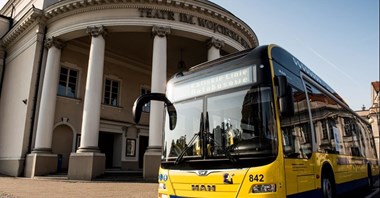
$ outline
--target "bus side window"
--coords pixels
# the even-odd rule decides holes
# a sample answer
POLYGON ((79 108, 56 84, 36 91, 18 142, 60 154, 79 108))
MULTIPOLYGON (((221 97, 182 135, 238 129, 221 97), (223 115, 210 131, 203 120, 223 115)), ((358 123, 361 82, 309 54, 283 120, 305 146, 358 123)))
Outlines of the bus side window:
POLYGON ((356 118, 353 118, 350 112, 342 108, 340 114, 342 124, 343 128, 342 130, 343 136, 343 150, 339 153, 344 154, 357 156, 361 156, 362 151, 357 138, 358 130, 360 130, 360 128, 358 124, 355 119, 356 118))
POLYGON ((284 156, 290 158, 307 158, 311 157, 312 150, 311 131, 309 119, 309 115, 307 109, 307 104, 306 95, 303 91, 293 88, 292 87, 294 106, 294 115, 286 117, 284 116, 281 117, 281 127, 283 138, 284 156))
POLYGON ((357 129, 355 134, 356 136, 354 139, 356 140, 355 144, 359 153, 355 153, 357 157, 358 156, 362 156, 365 157, 374 158, 376 157, 376 153, 372 139, 373 138, 371 135, 370 130, 370 125, 365 124, 362 120, 356 119, 355 118, 355 122, 357 123, 357 129))
POLYGON ((352 152, 358 152, 358 149, 354 148, 354 150, 348 149, 348 140, 352 140, 351 136, 353 132, 352 130, 353 128, 352 123, 351 114, 347 111, 333 99, 321 91, 310 84, 305 84, 308 88, 308 95, 310 103, 312 118, 316 135, 317 149, 318 152, 326 153, 341 154, 348 154, 352 152))

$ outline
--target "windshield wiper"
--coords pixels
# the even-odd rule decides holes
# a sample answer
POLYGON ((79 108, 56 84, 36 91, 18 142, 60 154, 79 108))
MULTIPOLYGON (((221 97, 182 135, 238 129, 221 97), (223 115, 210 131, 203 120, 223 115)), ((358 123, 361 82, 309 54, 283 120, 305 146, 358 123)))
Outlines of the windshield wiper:
POLYGON ((190 142, 186 144, 185 147, 178 156, 175 161, 175 165, 177 165, 182 162, 184 156, 187 152, 189 148, 190 148, 192 147, 188 145, 192 145, 197 138, 200 137, 200 134, 203 128, 204 123, 203 120, 203 113, 201 113, 200 124, 200 129, 198 133, 194 134, 193 138, 189 141, 190 142))
POLYGON ((192 145, 196 138, 199 137, 200 132, 199 132, 195 134, 194 135, 193 137, 188 144, 187 143, 185 147, 182 151, 178 156, 176 159, 175 164, 176 165, 177 165, 181 162, 182 162, 184 156, 187 152, 190 147, 191 149, 191 147, 187 145, 192 145))

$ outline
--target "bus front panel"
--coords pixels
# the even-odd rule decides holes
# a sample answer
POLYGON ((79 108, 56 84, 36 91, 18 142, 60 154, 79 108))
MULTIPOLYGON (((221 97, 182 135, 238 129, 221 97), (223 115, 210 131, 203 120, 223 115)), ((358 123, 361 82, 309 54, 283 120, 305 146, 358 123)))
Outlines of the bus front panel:
POLYGON ((209 170, 191 170, 187 171, 181 170, 174 170, 160 169, 159 180, 159 197, 192 197, 203 198, 237 197, 241 198, 248 197, 285 197, 285 189, 282 164, 278 160, 270 164, 263 166, 249 168, 233 169, 209 170))

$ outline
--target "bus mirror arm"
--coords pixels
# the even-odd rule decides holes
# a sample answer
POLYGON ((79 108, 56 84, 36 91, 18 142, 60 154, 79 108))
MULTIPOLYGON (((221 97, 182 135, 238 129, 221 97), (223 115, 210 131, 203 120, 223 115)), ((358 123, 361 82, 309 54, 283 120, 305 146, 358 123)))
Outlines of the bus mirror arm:
POLYGON ((175 128, 177 119, 177 115, 176 110, 174 106, 165 95, 166 94, 160 93, 151 93, 147 94, 144 94, 139 97, 138 97, 134 103, 132 111, 133 115, 133 118, 135 123, 139 123, 141 116, 142 111, 142 107, 147 103, 151 101, 151 100, 160 101, 164 102, 167 108, 168 114, 169 114, 169 118, 170 130, 172 130, 175 128))
POLYGON ((275 77, 275 83, 278 88, 278 92, 279 104, 280 112, 282 116, 292 116, 294 113, 294 107, 292 90, 291 86, 288 84, 286 76, 281 75, 275 77))

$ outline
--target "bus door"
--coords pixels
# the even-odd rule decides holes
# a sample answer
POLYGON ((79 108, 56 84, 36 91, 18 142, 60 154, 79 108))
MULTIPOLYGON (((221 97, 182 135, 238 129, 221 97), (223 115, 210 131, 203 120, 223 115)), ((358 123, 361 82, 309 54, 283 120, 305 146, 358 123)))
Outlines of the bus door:
POLYGON ((314 168, 315 164, 312 155, 312 139, 311 128, 307 103, 306 95, 303 91, 293 88, 294 115, 288 116, 281 116, 281 129, 283 140, 283 148, 285 160, 286 185, 288 195, 296 193, 303 192, 315 189, 315 179, 314 168))

